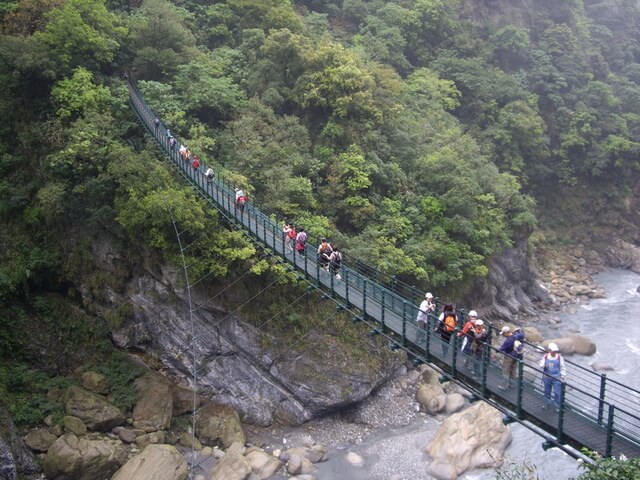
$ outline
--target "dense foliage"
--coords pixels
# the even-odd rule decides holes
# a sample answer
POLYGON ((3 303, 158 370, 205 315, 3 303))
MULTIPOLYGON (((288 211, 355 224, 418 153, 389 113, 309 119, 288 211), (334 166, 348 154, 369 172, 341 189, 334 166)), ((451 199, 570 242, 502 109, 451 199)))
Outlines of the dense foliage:
MULTIPOLYGON (((640 142, 640 10, 633 0, 500 1, 450 0, 231 0, 210 2, 153 0, 0 0, 0 246, 0 301, 23 300, 25 312, 33 308, 33 296, 48 291, 77 303, 74 287, 81 282, 99 299, 106 287, 121 289, 129 268, 125 260, 106 273, 92 268, 106 238, 130 264, 149 254, 168 262, 177 260, 171 214, 196 243, 186 260, 214 278, 239 269, 262 271, 268 266, 253 259, 254 248, 237 233, 221 227, 215 214, 166 170, 129 110, 122 74, 127 71, 138 80, 142 92, 173 131, 206 160, 251 193, 262 206, 305 227, 313 235, 328 235, 353 258, 359 258, 403 280, 442 291, 487 273, 490 258, 545 224, 613 223, 621 233, 636 185, 640 142)), ((17 348, 10 331, 12 311, 3 307, 0 329, 0 352, 17 348)))

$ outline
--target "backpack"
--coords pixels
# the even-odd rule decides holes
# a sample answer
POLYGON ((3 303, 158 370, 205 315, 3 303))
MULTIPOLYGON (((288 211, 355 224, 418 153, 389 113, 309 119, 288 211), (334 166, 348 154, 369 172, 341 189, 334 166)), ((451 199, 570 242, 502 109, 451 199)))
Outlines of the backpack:
POLYGON ((451 332, 455 330, 456 324, 456 318, 454 314, 448 314, 444 317, 443 322, 443 330, 447 332, 451 332))

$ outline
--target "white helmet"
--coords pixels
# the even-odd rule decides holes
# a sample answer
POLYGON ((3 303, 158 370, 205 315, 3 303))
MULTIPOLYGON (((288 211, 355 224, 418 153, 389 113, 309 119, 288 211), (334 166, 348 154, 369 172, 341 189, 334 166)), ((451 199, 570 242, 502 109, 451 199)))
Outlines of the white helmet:
POLYGON ((425 295, 425 298, 431 299, 433 298, 433 294, 431 292, 427 292, 425 295))
POLYGON ((478 315, 477 312, 475 310, 471 310, 468 314, 469 317, 476 317, 477 319, 478 315))
POLYGON ((476 326, 481 326, 485 323, 480 319, 478 319, 475 323, 476 326))
POLYGON ((559 350, 559 348, 557 344, 553 342, 548 345, 548 350, 551 352, 558 352, 559 350))

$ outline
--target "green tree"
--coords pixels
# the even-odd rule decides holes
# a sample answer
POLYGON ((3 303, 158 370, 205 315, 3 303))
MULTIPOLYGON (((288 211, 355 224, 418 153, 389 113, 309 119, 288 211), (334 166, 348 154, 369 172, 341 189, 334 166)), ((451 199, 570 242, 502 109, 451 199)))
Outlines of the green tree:
POLYGON ((43 31, 36 32, 34 36, 49 47, 51 56, 58 62, 63 72, 91 61, 99 65, 108 64, 114 60, 122 38, 126 35, 127 29, 121 25, 117 16, 107 10, 104 0, 68 0, 61 7, 55 8, 48 13, 48 22, 43 31))
POLYGON ((81 66, 73 71, 71 78, 66 78, 57 82, 52 89, 51 94, 53 102, 57 107, 57 114, 62 120, 69 119, 75 116, 82 116, 85 111, 101 109, 107 106, 111 100, 111 95, 108 88, 93 83, 93 74, 81 66))
POLYGON ((166 75, 174 75, 177 66, 190 62, 196 54, 194 37, 190 30, 186 13, 182 10, 177 9, 173 4, 165 0, 144 0, 142 6, 129 19, 130 36, 129 37, 130 49, 133 55, 133 65, 141 78, 153 80, 161 80, 166 75))

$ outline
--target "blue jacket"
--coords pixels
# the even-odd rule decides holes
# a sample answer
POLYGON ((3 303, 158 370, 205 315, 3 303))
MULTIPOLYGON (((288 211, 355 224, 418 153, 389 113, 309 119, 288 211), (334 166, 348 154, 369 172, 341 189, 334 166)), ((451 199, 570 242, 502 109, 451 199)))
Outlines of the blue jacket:
POLYGON ((498 351, 511 356, 518 359, 518 354, 514 349, 514 345, 515 341, 522 341, 524 337, 524 333, 521 331, 517 331, 511 335, 505 338, 505 339, 498 351))

